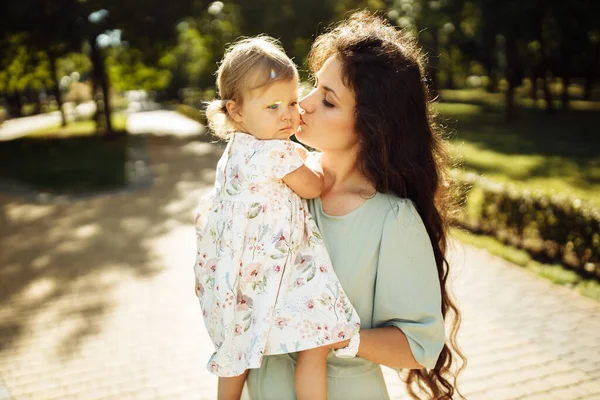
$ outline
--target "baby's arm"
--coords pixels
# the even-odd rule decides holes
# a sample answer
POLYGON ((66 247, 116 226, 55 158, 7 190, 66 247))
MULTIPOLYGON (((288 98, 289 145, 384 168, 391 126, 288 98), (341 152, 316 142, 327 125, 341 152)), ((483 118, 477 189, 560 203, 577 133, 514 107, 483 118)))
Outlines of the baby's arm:
POLYGON ((321 194, 324 185, 323 172, 321 166, 316 157, 308 157, 306 149, 300 145, 296 145, 296 150, 300 157, 304 160, 305 164, 299 168, 283 177, 283 181, 296 193, 303 198, 309 199, 317 197, 321 194))

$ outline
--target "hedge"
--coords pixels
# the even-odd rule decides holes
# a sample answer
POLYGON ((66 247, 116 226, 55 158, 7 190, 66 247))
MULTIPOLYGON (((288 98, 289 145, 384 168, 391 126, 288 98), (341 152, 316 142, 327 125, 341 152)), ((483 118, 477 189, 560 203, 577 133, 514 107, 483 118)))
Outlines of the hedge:
POLYGON ((576 198, 564 194, 552 195, 520 189, 512 185, 494 182, 475 174, 454 170, 453 175, 458 199, 463 206, 457 215, 455 223, 473 232, 488 234, 496 237, 504 242, 524 249, 543 260, 558 261, 574 269, 583 276, 600 278, 600 210, 576 198))

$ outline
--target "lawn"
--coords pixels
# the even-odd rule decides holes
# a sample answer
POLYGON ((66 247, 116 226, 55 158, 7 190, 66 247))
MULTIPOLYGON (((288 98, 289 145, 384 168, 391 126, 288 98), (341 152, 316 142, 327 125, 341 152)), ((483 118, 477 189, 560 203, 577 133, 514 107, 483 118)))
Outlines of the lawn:
POLYGON ((507 123, 503 116, 503 95, 474 90, 456 90, 441 92, 442 101, 436 107, 450 135, 452 145, 451 153, 460 168, 480 174, 497 181, 510 182, 519 187, 539 191, 568 193, 600 207, 600 139, 598 124, 600 120, 600 102, 573 101, 570 111, 550 115, 537 107, 531 99, 519 100, 518 119, 513 123, 507 123))
MULTIPOLYGON (((84 120, 82 121, 70 121, 65 128, 60 125, 61 124, 38 130, 27 135, 30 138, 62 138, 86 136, 91 136, 96 134, 96 126, 94 120, 84 120)), ((125 131, 127 119, 127 115, 123 114, 116 114, 111 116, 111 121, 113 126, 113 130, 118 131, 125 131)))

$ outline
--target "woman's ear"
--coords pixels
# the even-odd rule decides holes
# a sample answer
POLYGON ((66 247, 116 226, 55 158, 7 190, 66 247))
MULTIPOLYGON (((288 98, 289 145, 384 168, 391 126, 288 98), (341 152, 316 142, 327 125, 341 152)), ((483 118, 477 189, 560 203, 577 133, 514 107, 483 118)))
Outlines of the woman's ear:
POLYGON ((226 104, 226 108, 229 115, 236 123, 242 123, 241 106, 237 104, 234 100, 228 100, 226 104))

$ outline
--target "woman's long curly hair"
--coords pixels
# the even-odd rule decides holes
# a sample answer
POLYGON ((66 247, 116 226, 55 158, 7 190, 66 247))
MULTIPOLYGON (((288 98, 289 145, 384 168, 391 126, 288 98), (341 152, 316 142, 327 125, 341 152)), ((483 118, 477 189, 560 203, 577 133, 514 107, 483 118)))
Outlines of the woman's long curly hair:
POLYGON ((442 300, 442 313, 449 328, 449 336, 433 369, 410 370, 405 378, 408 391, 414 399, 424 395, 434 399, 451 399, 462 396, 456 387, 456 376, 466 365, 466 359, 457 346, 456 337, 460 322, 460 313, 450 296, 446 284, 449 273, 449 265, 446 256, 449 212, 452 198, 447 173, 447 155, 441 129, 434 121, 424 66, 424 57, 416 41, 380 18, 364 11, 357 12, 328 32, 317 38, 309 55, 309 65, 312 72, 317 72, 329 57, 336 57, 341 61, 344 84, 352 90, 356 98, 355 127, 360 143, 358 157, 360 169, 373 183, 377 191, 396 195, 413 201, 424 223, 432 244, 440 280, 442 300), (462 361, 459 369, 455 364, 457 356, 462 361))

